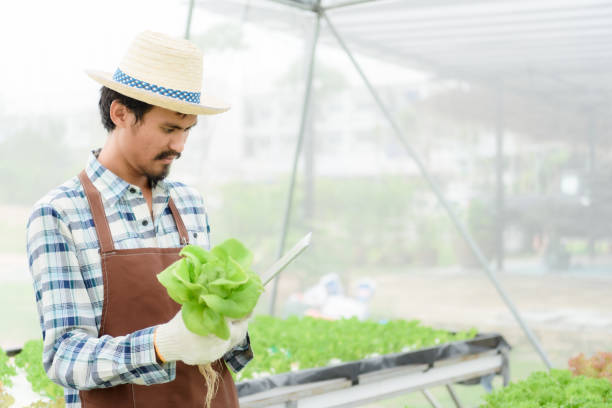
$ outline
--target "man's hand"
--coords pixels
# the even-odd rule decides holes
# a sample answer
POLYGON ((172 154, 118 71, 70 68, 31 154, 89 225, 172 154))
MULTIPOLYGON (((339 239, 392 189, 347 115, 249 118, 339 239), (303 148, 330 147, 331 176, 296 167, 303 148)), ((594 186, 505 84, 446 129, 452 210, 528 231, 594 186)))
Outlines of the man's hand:
POLYGON ((230 349, 233 348, 243 342, 246 336, 248 328, 248 321, 250 320, 251 314, 247 315, 249 316, 239 320, 227 320, 228 325, 230 329, 230 349))
POLYGON ((185 327, 180 310, 170 321, 157 327, 155 333, 155 348, 159 358, 164 362, 176 361, 180 360, 190 365, 197 365, 210 363, 220 358, 228 351, 242 340, 246 335, 246 318, 244 323, 230 325, 230 339, 223 340, 213 334, 206 336, 201 336, 191 332, 185 327), (232 340, 236 339, 242 336, 236 344, 232 344, 232 340))

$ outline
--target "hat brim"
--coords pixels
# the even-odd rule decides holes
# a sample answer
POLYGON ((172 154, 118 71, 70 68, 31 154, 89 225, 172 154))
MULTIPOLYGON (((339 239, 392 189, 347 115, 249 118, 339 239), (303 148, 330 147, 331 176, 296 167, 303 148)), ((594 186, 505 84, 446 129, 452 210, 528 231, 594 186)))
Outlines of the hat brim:
POLYGON ((200 100, 200 104, 193 103, 165 96, 146 90, 129 86, 118 82, 113 79, 111 73, 94 70, 85 70, 86 74, 92 79, 113 90, 127 96, 150 104, 181 113, 198 115, 202 114, 207 115, 212 115, 222 113, 230 109, 230 106, 224 102, 214 97, 206 95, 201 95, 200 100))

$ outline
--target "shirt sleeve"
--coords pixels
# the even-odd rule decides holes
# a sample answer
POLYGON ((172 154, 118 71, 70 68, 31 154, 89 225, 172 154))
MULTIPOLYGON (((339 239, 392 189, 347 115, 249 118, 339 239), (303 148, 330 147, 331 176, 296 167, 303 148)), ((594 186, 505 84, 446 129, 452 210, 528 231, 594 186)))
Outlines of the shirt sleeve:
POLYGON ((224 359, 228 366, 236 373, 242 370, 253 358, 253 352, 250 343, 250 338, 247 332, 245 340, 240 344, 236 346, 231 350, 224 355, 224 359))
POLYGON ((153 327, 145 329, 120 337, 103 336, 99 338, 95 313, 87 289, 102 284, 101 278, 84 280, 70 226, 60 212, 49 203, 39 204, 34 207, 27 225, 27 251, 44 343, 43 354, 43 365, 50 379, 62 386, 81 390, 108 387, 124 383, 149 384, 168 382, 175 378, 176 363, 157 364, 153 343, 153 327))

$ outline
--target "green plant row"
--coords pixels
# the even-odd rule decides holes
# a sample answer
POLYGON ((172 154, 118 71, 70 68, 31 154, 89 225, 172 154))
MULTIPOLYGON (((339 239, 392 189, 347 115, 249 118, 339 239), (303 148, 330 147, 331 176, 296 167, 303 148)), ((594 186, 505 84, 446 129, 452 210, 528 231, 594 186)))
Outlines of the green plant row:
MULTIPOLYGON (((385 322, 363 321, 354 318, 334 321, 306 317, 281 319, 268 316, 257 316, 250 322, 249 331, 255 358, 235 377, 238 381, 259 376, 315 367, 320 367, 335 363, 353 361, 376 355, 415 350, 454 341, 472 339, 477 333, 476 329, 454 333, 424 326, 418 321, 393 320, 385 322)), ((12 365, 4 352, 0 350, 0 383, 11 385, 10 378, 16 374, 15 366, 23 368, 34 392, 52 400, 46 402, 41 400, 30 407, 63 407, 63 390, 48 379, 42 365, 42 340, 33 340, 26 343, 21 353, 16 356, 12 365)), ((10 396, 3 394, 8 403, 10 396)))
POLYGON ((604 378, 591 378, 583 376, 573 376, 569 370, 559 370, 555 369, 548 372, 534 372, 526 379, 512 384, 507 387, 500 389, 485 397, 486 402, 480 408, 608 408, 612 407, 612 385, 604 378))
POLYGON ((0 384, 5 384, 3 385, 12 386, 12 382, 11 378, 17 374, 16 369, 13 365, 10 364, 9 359, 5 351, 0 348, 0 384))
POLYGON ((16 366, 24 369, 26 373, 26 379, 30 382, 33 391, 41 395, 55 400, 63 396, 64 392, 62 387, 58 386, 49 379, 44 370, 42 361, 43 345, 42 340, 31 340, 26 342, 21 352, 15 356, 15 362, 16 366))
POLYGON ((418 321, 393 320, 384 322, 362 321, 355 318, 332 321, 307 317, 291 317, 283 319, 260 315, 254 318, 249 325, 250 338, 255 357, 237 376, 237 380, 256 378, 261 375, 282 373, 294 370, 325 366, 336 363, 354 361, 372 356, 414 350, 459 340, 472 339, 477 333, 477 329, 461 332, 453 333, 424 326, 418 321))
POLYGON ((3 385, 10 387, 13 383, 11 378, 17 375, 17 366, 25 371, 27 379, 31 385, 33 391, 45 398, 50 400, 41 400, 33 403, 26 408, 60 408, 65 406, 63 395, 63 388, 51 382, 43 368, 42 359, 43 344, 41 340, 30 340, 24 344, 22 351, 16 355, 12 363, 4 351, 0 347, 0 408, 7 408, 12 406, 14 402, 14 398, 9 394, 8 390, 3 389, 3 385))
MULTIPOLYGON (((357 360, 372 356, 419 349, 449 342, 473 338, 477 333, 475 329, 456 333, 426 327, 416 320, 411 321, 397 320, 385 322, 361 321, 354 319, 331 321, 307 317, 282 319, 257 315, 249 325, 252 346, 256 357, 237 377, 237 381, 260 376, 357 360)), ((601 378, 591 378, 581 375, 575 376, 568 370, 552 370, 548 372, 535 372, 525 380, 517 382, 486 396, 482 408, 612 408, 612 385, 609 380, 612 357, 611 353, 599 353, 590 359, 580 355, 570 361, 570 366, 575 374, 585 374, 601 378)), ((11 377, 17 376, 16 367, 24 369, 34 391, 50 399, 37 401, 26 408, 59 408, 64 407, 63 390, 48 379, 42 366, 42 340, 32 340, 25 344, 22 352, 15 357, 14 365, 0 347, 0 408, 9 408, 15 401, 3 387, 12 385, 11 377)))

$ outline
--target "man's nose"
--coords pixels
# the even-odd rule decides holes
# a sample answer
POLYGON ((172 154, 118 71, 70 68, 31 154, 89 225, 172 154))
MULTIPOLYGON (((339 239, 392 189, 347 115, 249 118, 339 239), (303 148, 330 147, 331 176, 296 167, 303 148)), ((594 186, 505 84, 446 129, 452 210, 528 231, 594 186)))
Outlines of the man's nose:
POLYGON ((171 138, 169 146, 170 149, 179 153, 182 153, 187 139, 188 133, 187 131, 182 131, 184 132, 179 132, 171 138))

